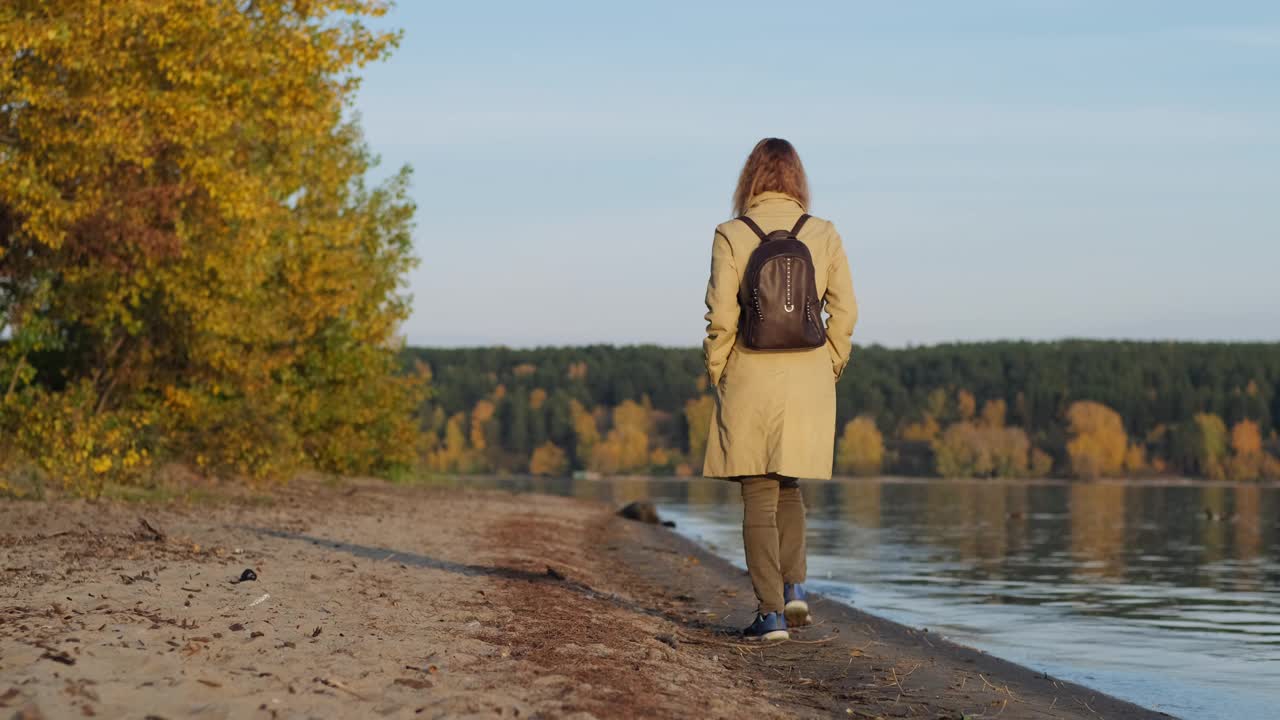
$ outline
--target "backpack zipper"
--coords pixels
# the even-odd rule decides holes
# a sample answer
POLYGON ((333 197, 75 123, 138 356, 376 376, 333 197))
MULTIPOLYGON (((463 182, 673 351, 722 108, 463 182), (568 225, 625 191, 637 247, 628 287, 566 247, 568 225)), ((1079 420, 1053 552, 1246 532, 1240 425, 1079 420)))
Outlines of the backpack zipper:
POLYGON ((792 257, 785 258, 786 264, 786 294, 784 304, 784 308, 785 312, 790 313, 794 311, 795 307, 792 301, 792 257))

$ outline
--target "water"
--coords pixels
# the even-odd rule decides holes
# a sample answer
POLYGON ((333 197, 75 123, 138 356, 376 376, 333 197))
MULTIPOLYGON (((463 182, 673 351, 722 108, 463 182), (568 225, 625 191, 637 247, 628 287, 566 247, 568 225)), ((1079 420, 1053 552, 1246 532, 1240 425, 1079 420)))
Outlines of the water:
MULTIPOLYGON (((809 583, 817 590, 871 612, 935 632, 1017 662, 1183 718, 1275 718, 1280 697, 1280 487, 1215 483, 927 481, 881 479, 803 483, 809 514, 809 583)), ((678 530, 741 566, 741 508, 736 485, 714 480, 628 479, 593 481, 520 479, 497 481, 506 486, 619 502, 648 498, 679 524, 678 530)))

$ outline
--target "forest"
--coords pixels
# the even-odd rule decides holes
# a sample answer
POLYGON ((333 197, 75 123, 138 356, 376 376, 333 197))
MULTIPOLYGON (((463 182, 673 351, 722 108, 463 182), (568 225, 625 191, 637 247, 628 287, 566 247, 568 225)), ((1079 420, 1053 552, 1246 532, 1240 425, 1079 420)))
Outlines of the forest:
MULTIPOLYGON (((1280 344, 1101 341, 1073 340, 1056 342, 995 342, 903 348, 860 347, 837 387, 837 475, 888 474, 954 477, 1074 477, 1178 475, 1245 481, 1280 477, 1280 442, 1275 421, 1280 415, 1280 344)), ((431 395, 421 408, 425 465, 435 472, 626 473, 697 475, 715 404, 698 349, 596 346, 569 348, 406 348, 405 365, 430 374, 431 395)))

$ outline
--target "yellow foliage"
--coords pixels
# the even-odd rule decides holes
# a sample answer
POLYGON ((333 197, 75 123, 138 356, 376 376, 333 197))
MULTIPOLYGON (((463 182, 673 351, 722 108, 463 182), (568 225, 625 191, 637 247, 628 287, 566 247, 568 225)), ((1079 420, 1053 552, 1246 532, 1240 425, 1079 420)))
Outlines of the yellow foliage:
MULTIPOLYGON (((89 442, 102 449, 105 418, 151 418, 137 447, 229 474, 283 477, 303 463, 334 471, 382 471, 415 460, 418 436, 412 414, 425 387, 425 377, 398 377, 396 327, 409 314, 401 279, 412 265, 407 170, 371 189, 362 181, 372 162, 347 112, 358 82, 354 70, 389 53, 399 35, 372 31, 361 19, 386 13, 380 0, 262 0, 252 3, 211 3, 198 0, 114 0, 110 2, 13 0, 0 11, 0 218, 0 305, 11 341, 0 347, 0 367, 11 368, 0 425, 34 437, 52 416, 37 409, 36 398, 62 409, 65 439, 41 435, 36 443, 56 449, 89 442), (56 350, 74 390, 51 394, 36 385, 27 356, 43 350, 56 350), (63 395, 92 398, 73 413, 63 395)), ((45 472, 63 477, 82 472, 85 483, 134 471, 112 453, 84 463, 51 459, 45 472)))
POLYGON ((848 422, 845 426, 838 443, 835 463, 837 471, 858 475, 875 475, 881 471, 884 459, 884 448, 883 437, 872 417, 860 416, 848 422))
POLYGON ((543 445, 535 449, 531 455, 529 468, 530 474, 545 476, 562 476, 568 471, 568 460, 566 452, 549 441, 543 445))
POLYGON ((531 410, 540 410, 548 397, 547 391, 541 388, 535 388, 530 391, 529 402, 529 406, 531 410))
POLYGON ((1020 428, 1005 428, 982 425, 969 421, 952 424, 933 445, 937 472, 944 477, 1018 477, 1028 475, 1029 469, 1030 441, 1020 428))
POLYGON ((447 420, 444 429, 444 438, 435 449, 426 453, 425 464, 428 469, 438 472, 474 472, 484 469, 484 460, 480 452, 468 446, 465 413, 456 413, 447 420))
POLYGON ((1257 423, 1246 419, 1238 422, 1231 428, 1231 445, 1233 453, 1227 462, 1226 473, 1228 478, 1238 481, 1252 481, 1263 477, 1267 462, 1263 452, 1261 434, 1257 423))
POLYGON ((1053 458, 1046 452, 1038 448, 1032 448, 1030 455, 1029 476, 1035 478, 1047 477, 1053 469, 1053 458))
POLYGON ((926 413, 921 421, 917 423, 910 423, 903 428, 900 435, 903 440, 917 442, 931 442, 935 440, 941 429, 939 423, 932 414, 926 413))
POLYGON ((669 449, 661 447, 655 447, 649 451, 648 463, 651 470, 660 468, 669 469, 672 464, 673 453, 669 449))
POLYGON ((962 389, 958 391, 956 400, 957 408, 957 414, 962 421, 970 420, 974 416, 976 409, 976 400, 973 394, 966 390, 962 389))
POLYGON ((1199 471, 1204 477, 1214 480, 1222 480, 1227 476, 1228 434, 1224 421, 1213 413, 1197 413, 1193 418, 1196 457, 1199 471))
POLYGON ((1280 459, 1268 454, 1263 454, 1260 478, 1268 480, 1280 480, 1280 459))
POLYGON ((1251 481, 1261 479, 1268 459, 1262 453, 1243 455, 1233 455, 1227 461, 1225 469, 1226 478, 1235 481, 1251 481))
POLYGON ((1130 474, 1136 474, 1145 472, 1148 468, 1145 449, 1140 443, 1130 443, 1125 455, 1123 466, 1124 470, 1130 474))
POLYGON ((1258 424, 1250 419, 1237 422, 1231 429, 1231 442, 1232 450, 1238 455, 1245 455, 1260 454, 1262 450, 1262 439, 1258 424))
POLYGON ((577 454, 580 459, 590 458, 594 449, 600 438, 599 429, 593 414, 585 409, 581 403, 576 400, 570 400, 570 407, 571 416, 576 442, 577 454))
POLYGON ((106 484, 140 484, 152 462, 151 454, 141 445, 141 439, 152 422, 147 413, 95 412, 91 411, 93 395, 90 382, 82 382, 61 393, 32 393, 33 404, 23 415, 26 421, 15 435, 19 449, 34 460, 46 479, 72 494, 91 498, 99 496, 106 484))
POLYGON ((1071 438, 1066 445, 1073 475, 1083 478, 1092 478, 1118 475, 1124 468, 1129 441, 1119 414, 1105 405, 1090 401, 1076 401, 1068 408, 1067 416, 1071 438))
POLYGON ((1007 403, 1002 399, 993 399, 984 403, 981 414, 981 422, 988 427, 997 428, 1004 427, 1006 419, 1007 409, 1007 403))
POLYGON ((493 420, 496 410, 496 405, 488 399, 480 399, 472 411, 471 417, 470 440, 472 447, 478 450, 483 450, 487 448, 486 435, 486 425, 493 420))
POLYGON ((613 426, 605 439, 594 447, 589 457, 588 469, 607 474, 640 471, 648 468, 650 458, 649 445, 650 407, 628 400, 613 408, 613 426))

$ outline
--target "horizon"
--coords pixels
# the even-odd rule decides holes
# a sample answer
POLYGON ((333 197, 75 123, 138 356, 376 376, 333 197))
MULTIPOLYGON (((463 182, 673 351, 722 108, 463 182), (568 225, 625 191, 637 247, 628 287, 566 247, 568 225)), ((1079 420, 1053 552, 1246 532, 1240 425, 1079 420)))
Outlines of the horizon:
POLYGON ((1139 2, 1118 7, 1098 1, 1022 3, 990 0, 961 7, 810 3, 782 12, 763 4, 653 5, 640 9, 567 2, 538 5, 424 7, 403 2, 378 24, 404 28, 403 44, 388 61, 369 66, 355 107, 371 150, 384 160, 375 178, 410 163, 418 211, 414 245, 422 263, 407 280, 415 311, 401 329, 411 344, 457 346, 649 343, 682 347, 700 342, 712 227, 728 218, 729 195, 745 155, 760 136, 783 136, 795 142, 809 170, 815 215, 833 220, 845 239, 862 314, 854 341, 895 347, 1009 337, 1266 341, 1280 338, 1280 292, 1272 278, 1280 256, 1280 112, 1280 6, 1248 1, 1210 7, 1191 2, 1139 2), (760 17, 770 17, 771 31, 802 40, 796 61, 776 68, 741 61, 755 54, 760 17))

